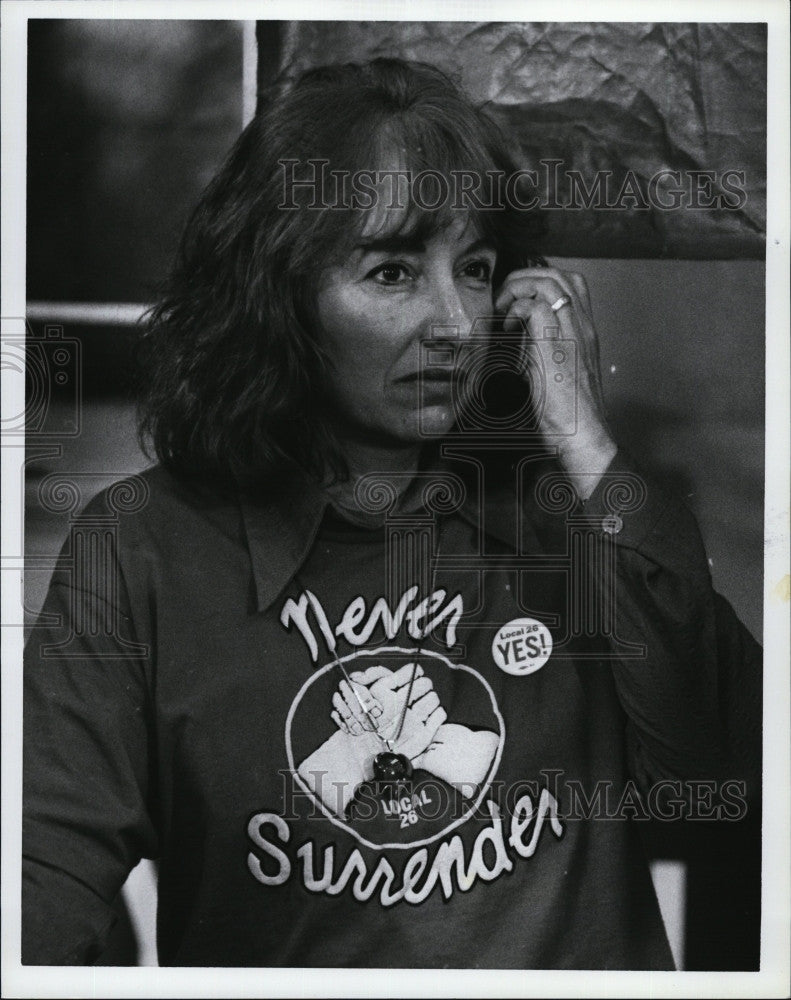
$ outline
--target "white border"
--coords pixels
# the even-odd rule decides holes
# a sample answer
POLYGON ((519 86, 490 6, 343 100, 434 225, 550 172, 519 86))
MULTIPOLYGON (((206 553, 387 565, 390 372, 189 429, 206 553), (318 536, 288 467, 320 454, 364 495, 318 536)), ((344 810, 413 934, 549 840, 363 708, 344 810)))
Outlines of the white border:
MULTIPOLYGON (((59 0, 4 0, 2 7, 2 302, 0 316, 24 316, 26 18, 182 18, 231 20, 284 19, 478 20, 527 21, 766 21, 769 25, 767 309, 766 489, 765 609, 764 862, 763 927, 760 973, 594 973, 392 970, 366 972, 361 970, 26 968, 19 967, 19 879, 21 779, 20 741, 21 695, 19 680, 21 628, 2 627, 3 816, 2 943, 2 995, 46 997, 319 996, 571 996, 786 997, 789 992, 789 786, 789 606, 776 595, 789 569, 789 211, 789 10, 786 0, 688 0, 564 0, 491 0, 484 9, 473 0, 378 0, 375 6, 361 0, 335 0, 331 3, 271 0, 113 0, 59 0)), ((15 553, 22 528, 20 448, 2 447, 3 554, 15 553)), ((3 574, 2 622, 14 620, 22 567, 3 574)), ((4 414, 19 412, 20 381, 13 372, 2 371, 4 414)))

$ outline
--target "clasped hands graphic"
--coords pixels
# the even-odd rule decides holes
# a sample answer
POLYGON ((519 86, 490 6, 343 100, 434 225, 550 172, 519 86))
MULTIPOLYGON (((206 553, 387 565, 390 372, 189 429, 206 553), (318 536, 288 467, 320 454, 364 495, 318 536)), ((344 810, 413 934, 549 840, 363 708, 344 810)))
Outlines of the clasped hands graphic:
POLYGON ((380 664, 350 674, 342 679, 332 697, 331 719, 337 728, 335 732, 301 762, 298 768, 299 777, 332 813, 342 816, 360 784, 373 778, 373 759, 381 750, 390 749, 409 758, 414 770, 421 769, 445 781, 467 798, 472 797, 489 772, 499 743, 499 735, 488 729, 476 729, 450 722, 431 681, 420 665, 410 662, 393 671, 380 664))

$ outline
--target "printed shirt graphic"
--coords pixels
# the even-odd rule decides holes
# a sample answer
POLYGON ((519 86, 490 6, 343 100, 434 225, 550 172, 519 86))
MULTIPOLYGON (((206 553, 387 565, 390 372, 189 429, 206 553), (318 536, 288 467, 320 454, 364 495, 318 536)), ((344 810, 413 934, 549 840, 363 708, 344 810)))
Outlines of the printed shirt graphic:
MULTIPOLYGON (((535 767, 511 802, 505 789, 516 787, 500 770, 509 739, 501 700, 510 698, 512 712, 530 697, 530 683, 501 671, 492 656, 492 642, 499 628, 516 615, 510 574, 490 572, 484 605, 481 583, 462 575, 435 581, 429 593, 407 579, 403 590, 385 597, 386 566, 383 532, 340 526, 331 516, 304 566, 276 607, 288 660, 305 664, 284 721, 284 745, 292 787, 283 808, 260 809, 248 820, 248 870, 255 880, 267 888, 309 892, 319 915, 332 899, 344 898, 372 906, 392 928, 414 920, 414 907, 419 907, 424 929, 448 920, 447 902, 467 897, 487 909, 492 904, 479 896, 521 865, 520 877, 503 882, 495 898, 526 892, 532 878, 527 869, 537 852, 562 849, 555 863, 562 866, 564 829, 556 800, 535 767), (398 779, 378 779, 374 763, 382 754, 395 754, 408 761, 409 773, 398 779), (525 690, 517 700, 511 687, 521 684, 525 690)), ((459 522, 444 527, 446 545, 471 530, 459 522)), ((431 950, 452 948, 453 932, 444 944, 432 943, 431 950)), ((563 893, 562 880, 553 891, 563 893)))
POLYGON ((504 724, 491 687, 478 672, 428 650, 386 647, 349 655, 322 668, 302 687, 292 708, 286 728, 289 758, 301 784, 317 799, 325 813, 368 846, 397 848, 430 842, 459 825, 479 805, 496 770, 505 737, 504 724), (374 781, 374 758, 388 749, 409 759, 413 772, 408 780, 388 785, 374 781), (453 706, 452 718, 445 706, 453 706))

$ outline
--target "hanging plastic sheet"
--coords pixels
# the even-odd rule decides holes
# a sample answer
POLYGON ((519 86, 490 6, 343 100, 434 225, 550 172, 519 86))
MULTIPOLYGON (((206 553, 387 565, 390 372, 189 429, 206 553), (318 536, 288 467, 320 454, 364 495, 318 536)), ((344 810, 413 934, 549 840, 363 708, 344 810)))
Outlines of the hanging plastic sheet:
POLYGON ((521 23, 441 22, 296 22, 259 22, 261 85, 286 84, 310 66, 391 56, 431 63, 458 79, 475 101, 485 103, 519 147, 523 167, 536 170, 536 189, 548 211, 547 253, 590 257, 763 258, 765 229, 766 91, 766 30, 763 24, 521 23))

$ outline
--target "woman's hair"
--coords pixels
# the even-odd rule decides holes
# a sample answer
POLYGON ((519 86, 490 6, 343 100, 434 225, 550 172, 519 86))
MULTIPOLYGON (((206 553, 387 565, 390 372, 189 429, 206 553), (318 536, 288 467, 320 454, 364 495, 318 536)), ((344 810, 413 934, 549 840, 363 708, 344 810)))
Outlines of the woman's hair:
MULTIPOLYGON (((176 262, 157 305, 149 315, 144 340, 144 370, 140 432, 145 447, 150 442, 160 462, 178 474, 266 484, 273 476, 298 469, 317 479, 344 473, 340 452, 327 419, 326 366, 315 303, 319 277, 326 266, 353 242, 371 214, 352 204, 349 196, 294 182, 322 176, 317 160, 328 161, 326 171, 372 171, 399 168, 414 176, 427 169, 449 177, 451 170, 485 178, 488 170, 510 175, 517 169, 501 131, 437 69, 392 59, 377 59, 370 62, 314 69, 262 108, 241 135, 228 158, 202 196, 187 225, 176 262)), ((499 253, 495 282, 535 251, 541 228, 536 214, 500 204, 470 212, 499 253)), ((430 183, 419 205, 412 199, 398 218, 398 229, 427 237, 447 225, 454 210, 453 198, 445 198, 438 207, 426 207, 430 183)))

